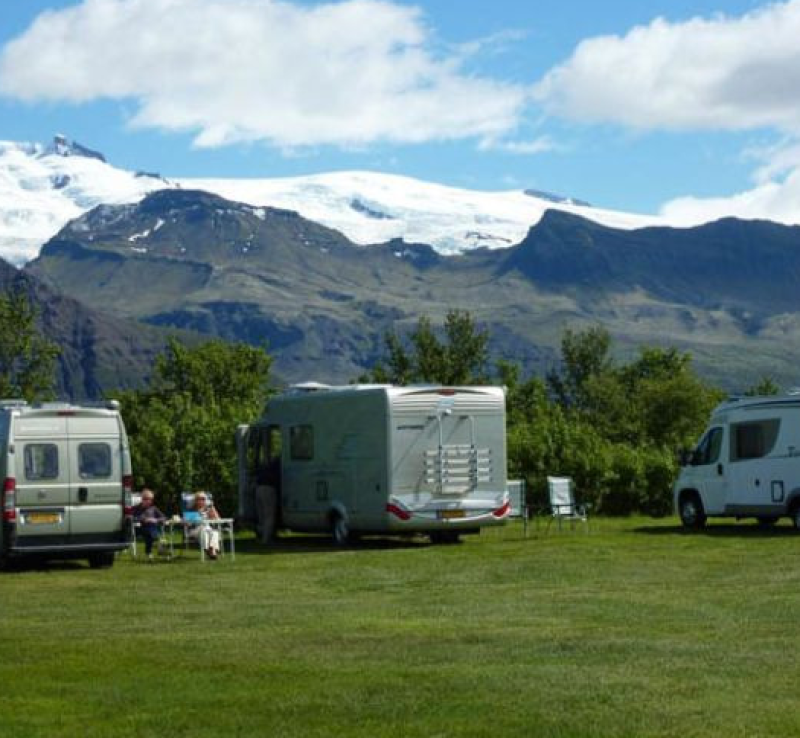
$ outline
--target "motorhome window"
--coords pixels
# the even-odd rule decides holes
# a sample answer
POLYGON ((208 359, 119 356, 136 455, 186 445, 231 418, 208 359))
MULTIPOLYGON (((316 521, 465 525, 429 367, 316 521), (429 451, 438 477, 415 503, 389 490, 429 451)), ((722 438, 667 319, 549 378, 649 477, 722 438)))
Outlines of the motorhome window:
POLYGON ((90 479, 107 478, 111 476, 112 469, 111 458, 111 447, 105 443, 85 443, 79 445, 78 449, 79 475, 82 479, 90 479))
POLYGON ((290 454, 292 460, 312 460, 314 456, 314 440, 313 427, 310 425, 291 426, 290 433, 290 454))
POLYGON ((692 462, 693 466, 702 466, 717 463, 721 449, 723 434, 722 428, 713 428, 703 438, 695 451, 692 462))
POLYGON ((54 444, 26 444, 24 451, 25 478, 28 480, 45 480, 56 479, 59 475, 58 447, 54 444))
POLYGON ((732 426, 731 441, 731 461, 761 458, 770 453, 776 442, 780 425, 780 419, 771 419, 760 421, 737 424, 732 426))

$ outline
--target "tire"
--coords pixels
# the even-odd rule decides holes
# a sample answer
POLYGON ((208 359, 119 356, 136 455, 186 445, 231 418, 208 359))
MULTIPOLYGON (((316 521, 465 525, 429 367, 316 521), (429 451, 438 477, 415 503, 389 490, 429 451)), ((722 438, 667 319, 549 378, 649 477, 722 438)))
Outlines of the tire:
POLYGON ((699 497, 696 493, 687 493, 681 497, 679 505, 679 514, 684 528, 688 530, 700 530, 705 526, 707 518, 701 501, 699 497))
POLYGON ((790 515, 793 525, 796 531, 800 532, 800 503, 794 503, 791 508, 790 515))
POLYGON ((345 546, 349 544, 351 540, 351 535, 347 521, 345 517, 339 513, 334 513, 331 518, 331 534, 334 544, 338 546, 345 546))
POLYGON ((271 486, 259 486, 256 490, 256 503, 258 520, 257 525, 257 529, 259 540, 263 543, 268 544, 274 542, 277 537, 278 521, 278 497, 277 490, 271 486))
POLYGON ((452 545, 459 544, 461 540, 459 533, 452 531, 436 531, 429 534, 430 539, 432 544, 439 545, 452 545))
POLYGON ((90 554, 88 558, 89 566, 93 569, 104 569, 111 568, 113 565, 115 560, 113 552, 101 552, 90 554))
POLYGON ((770 529, 775 526, 779 518, 772 516, 763 516, 757 518, 758 526, 763 529, 770 529))

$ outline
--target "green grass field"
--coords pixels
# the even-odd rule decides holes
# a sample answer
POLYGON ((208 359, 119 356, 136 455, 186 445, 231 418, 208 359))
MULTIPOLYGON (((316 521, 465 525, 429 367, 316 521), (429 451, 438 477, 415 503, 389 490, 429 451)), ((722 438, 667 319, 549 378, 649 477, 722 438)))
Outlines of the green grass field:
POLYGON ((683 535, 673 520, 636 519, 595 521, 591 534, 535 531, 524 541, 518 528, 495 530, 458 546, 434 547, 421 542, 366 541, 361 547, 337 552, 323 539, 296 537, 269 551, 243 536, 237 560, 201 564, 196 555, 149 565, 122 557, 112 570, 93 571, 76 562, 0 574, 0 737, 72 736, 426 736, 800 736, 800 632, 800 541, 787 526, 763 533, 752 524, 714 525, 704 534, 683 535))

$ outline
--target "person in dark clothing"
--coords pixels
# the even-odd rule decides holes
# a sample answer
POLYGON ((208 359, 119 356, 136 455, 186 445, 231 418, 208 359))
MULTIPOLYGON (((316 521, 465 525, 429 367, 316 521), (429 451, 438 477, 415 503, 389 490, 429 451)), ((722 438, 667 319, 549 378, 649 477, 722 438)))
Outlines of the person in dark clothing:
POLYGON ((154 505, 154 494, 152 490, 144 489, 141 495, 141 503, 134 508, 134 519, 139 525, 140 534, 145 544, 145 552, 149 560, 153 558, 152 550, 153 545, 159 541, 161 533, 161 525, 165 522, 166 516, 154 505))

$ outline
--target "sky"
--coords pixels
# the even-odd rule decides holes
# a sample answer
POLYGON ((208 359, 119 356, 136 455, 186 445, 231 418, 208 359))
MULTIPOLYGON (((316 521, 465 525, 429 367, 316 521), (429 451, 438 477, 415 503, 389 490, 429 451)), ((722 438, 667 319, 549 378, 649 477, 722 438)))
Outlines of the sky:
POLYGON ((535 188, 585 200, 602 207, 695 220, 730 214, 800 223, 800 0, 769 3, 746 0, 623 0, 589 1, 345 0, 338 2, 267 0, 4 0, 0 5, 0 140, 47 142, 57 132, 103 152, 115 166, 158 172, 169 177, 276 177, 355 169, 395 173, 462 187, 487 190, 535 188))

